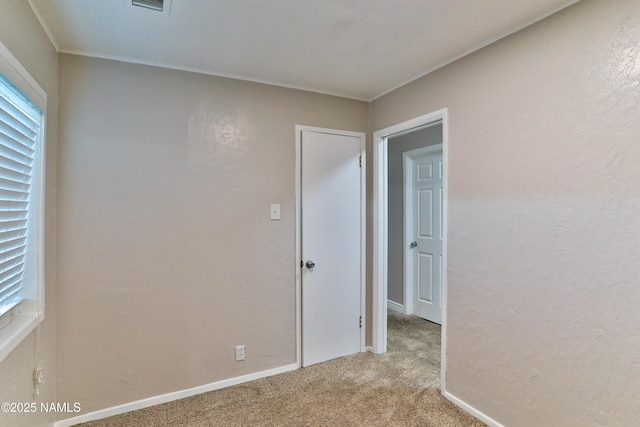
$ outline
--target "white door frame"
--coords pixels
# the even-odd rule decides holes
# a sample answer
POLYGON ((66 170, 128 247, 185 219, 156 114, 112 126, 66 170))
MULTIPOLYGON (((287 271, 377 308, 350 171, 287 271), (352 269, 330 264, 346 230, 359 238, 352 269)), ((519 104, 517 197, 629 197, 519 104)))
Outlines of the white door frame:
POLYGON ((445 390, 447 318, 447 272, 448 188, 448 110, 445 108, 374 132, 373 141, 373 275, 372 279, 373 287, 373 309, 372 316, 373 324, 372 337, 373 351, 378 354, 385 353, 387 349, 387 298, 388 290, 387 275, 388 253, 388 180, 388 137, 424 126, 437 121, 442 121, 443 127, 443 163, 445 170, 443 181, 443 254, 442 299, 443 310, 442 317, 442 351, 441 374, 441 390, 445 390))
POLYGON ((413 298, 414 294, 413 281, 413 259, 411 250, 408 245, 413 239, 414 234, 413 225, 413 166, 414 158, 418 156, 442 152, 443 144, 437 144, 407 151, 403 153, 403 205, 404 203, 403 216, 403 250, 404 272, 403 277, 404 281, 403 286, 404 293, 403 300, 406 314, 413 314, 413 298))
POLYGON ((295 125, 295 131, 296 135, 295 144, 295 217, 296 229, 295 242, 296 246, 295 255, 296 316, 296 365, 301 368, 302 358, 302 288, 302 271, 300 264, 302 257, 302 241, 301 204, 302 200, 301 187, 301 154, 302 132, 307 131, 349 136, 360 138, 361 142, 361 170, 360 174, 361 186, 361 243, 360 247, 361 253, 361 289, 360 312, 363 320, 360 332, 360 352, 365 351, 366 312, 366 187, 365 160, 366 134, 362 132, 355 132, 299 125, 295 125))

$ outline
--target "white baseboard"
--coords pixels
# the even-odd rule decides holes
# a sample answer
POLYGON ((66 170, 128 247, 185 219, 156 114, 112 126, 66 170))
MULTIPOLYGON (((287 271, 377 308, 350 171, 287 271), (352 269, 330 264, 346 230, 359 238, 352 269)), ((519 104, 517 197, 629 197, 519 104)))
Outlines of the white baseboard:
POLYGON ((232 378, 200 386, 144 399, 85 414, 75 417, 57 421, 53 427, 69 427, 77 424, 96 420, 165 403, 176 400, 196 395, 255 380, 287 372, 298 369, 298 364, 291 364, 285 366, 232 378))
POLYGON ((491 427, 505 427, 504 425, 496 421, 485 414, 448 392, 444 390, 443 396, 462 409, 472 415, 486 424, 491 427))
POLYGON ((402 314, 406 314, 405 306, 396 302, 389 300, 387 300, 387 307, 388 309, 402 314))

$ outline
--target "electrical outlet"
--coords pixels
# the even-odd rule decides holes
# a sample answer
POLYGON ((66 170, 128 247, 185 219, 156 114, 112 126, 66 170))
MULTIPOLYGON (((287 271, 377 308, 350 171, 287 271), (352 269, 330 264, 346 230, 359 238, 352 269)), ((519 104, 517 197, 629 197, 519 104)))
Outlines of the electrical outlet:
POLYGON ((270 207, 270 219, 273 220, 280 220, 280 204, 271 204, 270 207))
POLYGON ((240 346, 236 346, 235 349, 236 361, 241 361, 245 360, 246 354, 246 347, 243 345, 238 345, 240 346))

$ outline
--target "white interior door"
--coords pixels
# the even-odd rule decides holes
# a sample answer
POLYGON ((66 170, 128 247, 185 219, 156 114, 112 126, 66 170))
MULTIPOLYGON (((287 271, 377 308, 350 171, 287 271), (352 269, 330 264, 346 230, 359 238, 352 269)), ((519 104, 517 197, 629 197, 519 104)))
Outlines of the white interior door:
POLYGON ((407 197, 405 222, 408 222, 406 248, 408 260, 408 274, 411 287, 413 313, 425 319, 440 324, 442 323, 442 279, 443 223, 442 213, 443 199, 443 174, 442 147, 439 145, 405 152, 405 189, 407 197))
POLYGON ((362 259, 361 170, 359 163, 364 137, 302 130, 300 143, 301 157, 301 258, 303 262, 301 278, 302 320, 302 365, 306 366, 359 352, 361 347, 360 317, 361 313, 361 265, 362 259))

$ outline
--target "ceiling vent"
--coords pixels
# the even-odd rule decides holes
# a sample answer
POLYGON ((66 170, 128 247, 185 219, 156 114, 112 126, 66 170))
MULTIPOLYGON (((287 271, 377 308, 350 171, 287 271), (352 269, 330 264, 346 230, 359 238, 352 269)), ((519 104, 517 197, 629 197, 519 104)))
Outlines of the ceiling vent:
POLYGON ((154 10, 162 12, 164 7, 164 0, 132 0, 132 5, 154 10))

